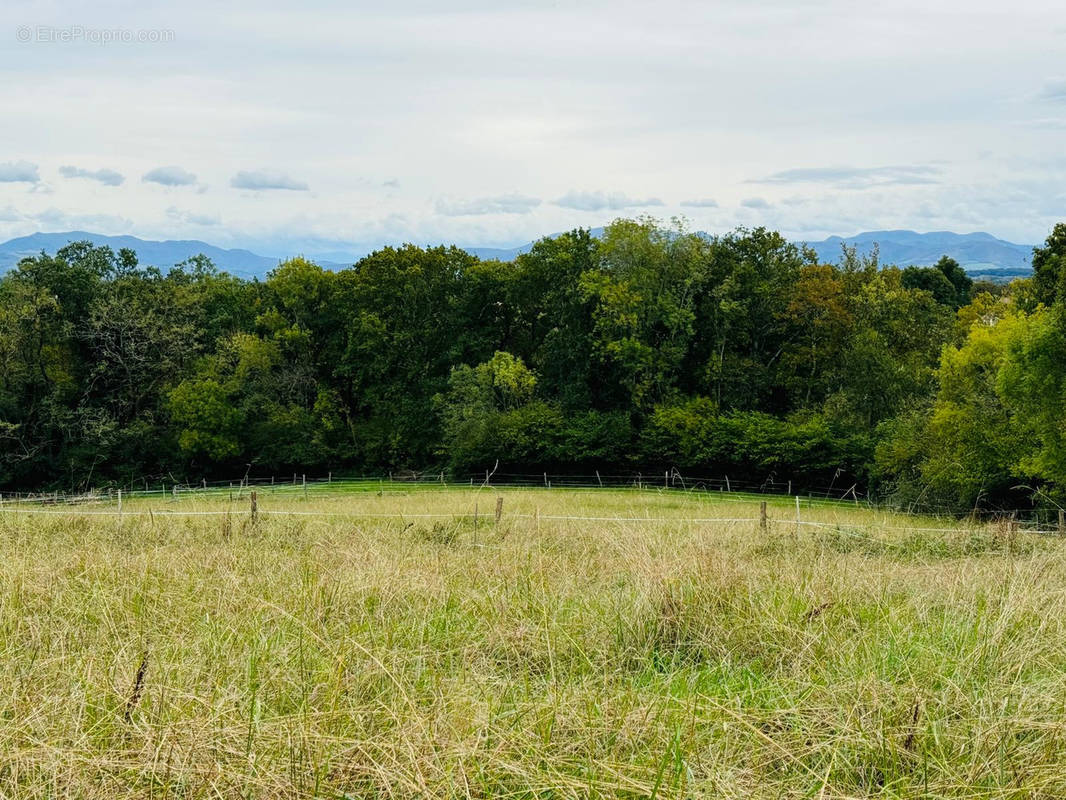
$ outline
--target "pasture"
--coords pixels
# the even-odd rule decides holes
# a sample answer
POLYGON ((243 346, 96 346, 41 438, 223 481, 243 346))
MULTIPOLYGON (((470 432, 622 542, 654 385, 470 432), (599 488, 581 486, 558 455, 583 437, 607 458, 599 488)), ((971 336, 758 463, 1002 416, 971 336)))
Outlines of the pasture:
POLYGON ((851 503, 801 503, 799 526, 793 498, 771 498, 763 527, 758 496, 672 491, 462 488, 340 483, 327 486, 260 488, 254 520, 247 491, 128 499, 119 517, 114 504, 0 510, 0 797, 17 798, 727 797, 1066 797, 1066 547, 1058 537, 888 514, 851 503))

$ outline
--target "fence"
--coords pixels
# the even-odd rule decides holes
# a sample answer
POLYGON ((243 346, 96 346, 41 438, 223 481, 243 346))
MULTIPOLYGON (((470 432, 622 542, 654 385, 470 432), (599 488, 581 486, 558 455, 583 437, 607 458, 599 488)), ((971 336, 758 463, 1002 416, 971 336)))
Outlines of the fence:
MULTIPOLYGON (((479 488, 502 492, 514 490, 622 491, 689 494, 714 497, 720 501, 742 503, 769 496, 796 501, 796 517, 793 522, 797 527, 834 527, 823 523, 801 520, 801 504, 807 508, 846 505, 903 514, 907 512, 875 505, 855 486, 804 487, 804 495, 797 493, 791 480, 777 481, 771 477, 759 483, 714 476, 685 476, 675 469, 654 475, 638 472, 624 475, 526 474, 502 473, 492 470, 450 481, 444 473, 393 472, 387 476, 335 476, 331 473, 310 479, 302 472, 284 476, 252 477, 247 475, 235 481, 221 481, 138 483, 138 487, 110 488, 69 494, 32 492, 0 493, 0 512, 36 513, 105 515, 215 516, 233 512, 182 509, 177 506, 183 501, 227 496, 232 502, 248 498, 251 493, 295 494, 305 497, 325 491, 361 491, 453 490, 457 488, 479 488), (136 511, 123 507, 123 499, 160 499, 167 507, 136 511)), ((967 515, 970 523, 1003 521, 1019 529, 1033 532, 1066 534, 1066 522, 1062 508, 1014 510, 979 510, 967 515)), ((538 519, 605 522, 762 523, 762 518, 732 517, 659 518, 544 515, 538 519)), ((456 518, 456 514, 368 514, 355 511, 277 511, 264 509, 253 512, 262 515, 375 517, 386 518, 456 518)), ((941 532, 960 530, 956 527, 888 526, 884 529, 941 532)))

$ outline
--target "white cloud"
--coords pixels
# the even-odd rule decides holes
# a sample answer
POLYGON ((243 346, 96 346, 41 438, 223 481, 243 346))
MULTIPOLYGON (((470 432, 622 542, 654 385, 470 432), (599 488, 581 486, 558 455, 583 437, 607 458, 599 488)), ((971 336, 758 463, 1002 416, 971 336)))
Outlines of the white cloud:
POLYGON ((665 205, 661 199, 654 197, 642 199, 632 198, 620 192, 586 191, 572 191, 555 200, 554 204, 561 207, 583 211, 600 211, 609 210, 614 211, 635 208, 657 207, 665 205))
POLYGON ((0 182, 5 183, 21 182, 36 183, 40 181, 38 166, 26 161, 0 163, 0 182))
POLYGON ((1043 100, 1048 100, 1056 102, 1066 102, 1066 78, 1047 80, 1038 97, 1043 100))
POLYGON ((436 204, 437 213, 446 216, 468 216, 498 214, 528 214, 541 204, 541 199, 514 193, 503 195, 466 200, 457 200, 446 198, 439 199, 436 204))
POLYGON ((122 184, 125 179, 123 175, 115 170, 104 168, 96 170, 92 170, 66 165, 59 168, 60 174, 67 178, 82 178, 92 180, 108 186, 118 186, 122 184))
POLYGON ((927 165, 863 167, 837 166, 787 169, 753 181, 753 183, 774 184, 815 183, 826 183, 842 188, 865 188, 888 185, 921 185, 937 183, 941 172, 939 168, 927 165))
POLYGON ((94 233, 111 234, 125 233, 131 230, 134 223, 129 219, 119 215, 96 213, 71 213, 59 208, 51 207, 42 211, 26 215, 31 219, 36 222, 41 230, 57 231, 82 231, 94 233))
POLYGON ((679 204, 683 207, 704 208, 718 208, 719 204, 716 200, 708 198, 701 199, 694 199, 684 200, 679 204))
POLYGON ((190 225, 203 226, 216 226, 221 224, 221 217, 217 215, 200 213, 187 211, 172 206, 166 209, 166 213, 168 218, 190 225))
POLYGON ((307 183, 293 179, 282 173, 266 169, 247 171, 239 171, 231 178, 230 185, 235 188, 259 191, 260 190, 277 190, 306 191, 310 188, 307 183))
POLYGON ((142 182, 155 183, 166 186, 187 186, 196 184, 197 176, 181 167, 172 165, 159 167, 151 170, 143 175, 142 182))
POLYGON ((771 208, 771 204, 765 199, 761 197, 752 197, 741 200, 741 206, 750 209, 763 210, 771 208))

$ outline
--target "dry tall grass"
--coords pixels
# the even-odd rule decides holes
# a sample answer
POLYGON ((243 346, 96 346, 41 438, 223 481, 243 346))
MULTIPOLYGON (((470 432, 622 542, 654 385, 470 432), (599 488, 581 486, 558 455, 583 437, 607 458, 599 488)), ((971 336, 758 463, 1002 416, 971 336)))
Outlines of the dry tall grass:
POLYGON ((915 523, 844 506, 801 510, 836 527, 796 529, 790 503, 774 505, 767 533, 754 522, 687 522, 682 519, 758 518, 757 504, 680 493, 506 491, 503 521, 494 526, 495 491, 389 491, 259 495, 260 518, 252 525, 243 497, 228 516, 163 516, 162 510, 217 511, 229 506, 228 497, 130 502, 125 516, 0 514, 0 794, 9 798, 214 797, 1056 797, 1066 797, 1066 552, 1059 540, 984 528, 932 533, 893 529, 915 523), (561 516, 624 517, 627 521, 553 519, 561 516))

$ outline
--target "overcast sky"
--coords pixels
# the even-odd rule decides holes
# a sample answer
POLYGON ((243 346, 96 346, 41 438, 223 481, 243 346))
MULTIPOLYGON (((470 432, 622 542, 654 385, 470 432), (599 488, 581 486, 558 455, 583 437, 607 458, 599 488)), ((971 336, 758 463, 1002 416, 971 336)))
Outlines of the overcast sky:
POLYGON ((275 255, 363 251, 381 243, 446 241, 469 245, 509 245, 577 226, 598 226, 620 215, 686 216, 692 228, 715 232, 764 224, 800 240, 884 228, 989 232, 1015 241, 1040 242, 1054 222, 1066 220, 1066 4, 1061 0, 962 0, 862 3, 855 0, 598 2, 593 0, 322 2, 48 2, 5 0, 0 5, 0 240, 37 231, 81 230, 155 238, 195 238, 275 255))

